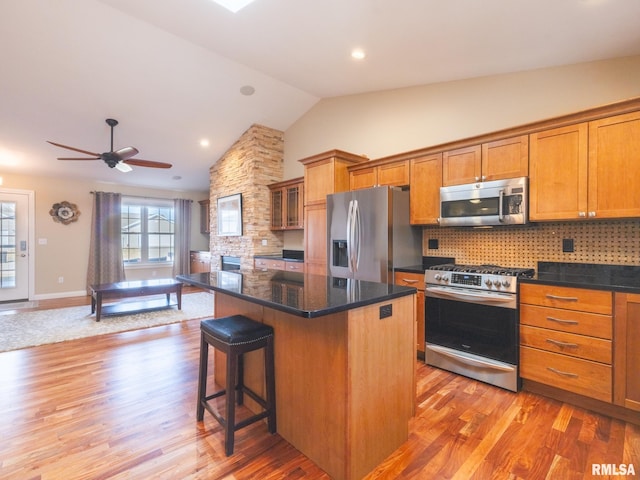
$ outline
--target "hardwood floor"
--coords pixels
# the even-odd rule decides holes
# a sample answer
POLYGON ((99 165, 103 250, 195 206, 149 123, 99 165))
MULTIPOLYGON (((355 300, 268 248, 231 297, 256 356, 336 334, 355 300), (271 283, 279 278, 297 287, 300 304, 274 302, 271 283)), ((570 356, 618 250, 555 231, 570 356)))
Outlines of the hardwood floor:
MULTIPOLYGON (((201 425, 194 420, 199 347, 199 320, 0 353, 0 479, 223 479, 328 478, 325 473, 276 434, 271 436, 262 422, 237 431, 234 456, 225 457, 222 429, 207 413, 201 425)), ((410 439, 366 478, 455 479, 577 479, 592 478, 592 464, 632 465, 640 477, 640 427, 526 392, 516 394, 417 363, 417 413, 410 423, 410 439)))

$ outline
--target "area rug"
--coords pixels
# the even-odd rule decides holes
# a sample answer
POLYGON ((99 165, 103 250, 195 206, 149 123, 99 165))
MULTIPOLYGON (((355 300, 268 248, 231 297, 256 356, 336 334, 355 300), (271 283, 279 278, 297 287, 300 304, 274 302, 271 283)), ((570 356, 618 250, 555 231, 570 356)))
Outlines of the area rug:
POLYGON ((185 320, 213 316, 213 295, 206 293, 190 293, 182 296, 182 309, 173 308, 128 315, 104 316, 97 323, 89 305, 83 306, 0 315, 0 352, 20 349, 28 347, 105 334, 133 330, 179 322, 185 320))

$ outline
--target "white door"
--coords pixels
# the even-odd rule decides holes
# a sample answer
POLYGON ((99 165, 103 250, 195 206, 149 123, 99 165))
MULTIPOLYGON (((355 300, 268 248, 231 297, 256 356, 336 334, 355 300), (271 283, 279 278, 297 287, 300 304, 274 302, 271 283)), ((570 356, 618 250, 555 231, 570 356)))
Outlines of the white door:
POLYGON ((29 296, 29 229, 30 197, 29 193, 17 193, 0 190, 0 302, 27 300, 29 296))

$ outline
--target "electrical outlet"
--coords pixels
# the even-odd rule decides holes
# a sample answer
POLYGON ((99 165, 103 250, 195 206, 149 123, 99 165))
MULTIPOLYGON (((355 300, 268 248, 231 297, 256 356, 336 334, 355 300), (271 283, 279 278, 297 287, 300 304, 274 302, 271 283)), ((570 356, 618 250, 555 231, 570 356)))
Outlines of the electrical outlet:
POLYGON ((392 304, 387 304, 389 305, 384 305, 379 307, 379 318, 382 319, 393 316, 392 315, 392 304))
POLYGON ((439 247, 439 243, 438 239, 428 239, 428 249, 438 249, 439 247))
POLYGON ((60 284, 64 283, 64 277, 60 276, 58 278, 58 283, 60 284))
POLYGON ((262 239, 262 246, 266 246, 268 242, 267 239, 262 239))
POLYGON ((565 253, 569 253, 574 252, 574 240, 572 239, 562 239, 562 251, 565 253))

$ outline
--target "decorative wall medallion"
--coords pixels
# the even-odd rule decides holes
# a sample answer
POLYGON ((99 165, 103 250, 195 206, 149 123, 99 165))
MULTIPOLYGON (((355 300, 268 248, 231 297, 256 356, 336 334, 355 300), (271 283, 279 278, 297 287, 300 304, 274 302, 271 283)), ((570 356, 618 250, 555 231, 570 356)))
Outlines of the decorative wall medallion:
POLYGON ((72 222, 76 221, 80 213, 77 208, 77 205, 71 203, 66 201, 61 202, 53 204, 53 205, 49 213, 53 218, 54 221, 66 225, 72 222))

